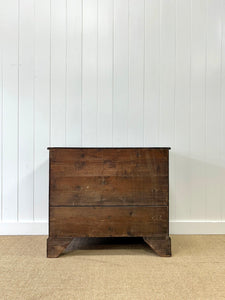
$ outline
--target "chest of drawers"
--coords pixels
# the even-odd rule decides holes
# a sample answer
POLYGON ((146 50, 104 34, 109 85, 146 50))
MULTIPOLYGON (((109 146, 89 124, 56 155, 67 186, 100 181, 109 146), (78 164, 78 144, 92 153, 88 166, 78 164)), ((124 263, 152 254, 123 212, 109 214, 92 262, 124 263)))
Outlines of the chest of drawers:
POLYGON ((47 257, 58 257, 67 246, 77 237, 143 237, 146 243, 160 256, 171 256, 171 244, 169 234, 169 148, 49 148, 49 237, 47 241, 47 257))

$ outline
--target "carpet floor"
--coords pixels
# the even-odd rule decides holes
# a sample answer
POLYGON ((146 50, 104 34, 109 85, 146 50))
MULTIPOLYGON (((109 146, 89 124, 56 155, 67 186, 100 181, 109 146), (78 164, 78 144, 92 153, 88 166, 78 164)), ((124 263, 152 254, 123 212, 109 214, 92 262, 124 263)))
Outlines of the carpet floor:
POLYGON ((172 258, 163 258, 156 256, 148 246, 140 239, 84 239, 78 245, 74 242, 66 252, 58 258, 46 258, 46 236, 0 236, 0 299, 6 300, 29 299, 73 299, 84 300, 119 299, 124 300, 141 299, 189 299, 225 299, 225 235, 177 235, 171 236, 172 242, 172 258))

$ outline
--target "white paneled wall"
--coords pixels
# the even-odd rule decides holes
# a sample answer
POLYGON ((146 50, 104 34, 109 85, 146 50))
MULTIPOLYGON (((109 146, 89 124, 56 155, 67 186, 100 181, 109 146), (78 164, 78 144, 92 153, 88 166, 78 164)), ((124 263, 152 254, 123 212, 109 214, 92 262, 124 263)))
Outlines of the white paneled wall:
POLYGON ((219 0, 6 0, 0 0, 0 63, 0 170, 1 174, 0 187, 0 234, 24 234, 47 233, 48 203, 48 146, 171 146, 170 159, 170 217, 172 233, 225 233, 225 0, 219 0))

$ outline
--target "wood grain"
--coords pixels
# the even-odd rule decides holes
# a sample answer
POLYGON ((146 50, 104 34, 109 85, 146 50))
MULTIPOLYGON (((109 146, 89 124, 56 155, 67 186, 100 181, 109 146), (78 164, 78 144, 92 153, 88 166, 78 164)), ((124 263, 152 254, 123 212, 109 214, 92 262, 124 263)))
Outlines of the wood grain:
POLYGON ((168 176, 168 150, 152 149, 118 149, 106 148, 90 149, 85 149, 62 149, 51 149, 50 155, 52 178, 62 177, 66 176, 70 177, 77 176, 168 176))
POLYGON ((167 161, 168 153, 169 148, 136 148, 138 147, 130 148, 83 148, 75 147, 77 148, 69 147, 65 148, 61 147, 50 147, 47 149, 51 150, 51 160, 59 163, 62 162, 86 161, 84 162, 91 161, 96 162, 101 161, 110 157, 114 161, 118 162, 125 161, 132 161, 138 158, 140 162, 141 161, 151 160, 155 161, 156 159, 162 161, 167 161))
POLYGON ((153 234, 168 234, 168 207, 50 207, 50 237, 105 237, 110 236, 114 237, 125 236, 147 236, 153 234))
POLYGON ((168 205, 168 176, 138 177, 109 176, 83 177, 59 177, 55 178, 51 178, 51 189, 50 206, 71 206, 94 205, 168 205))
POLYGON ((160 256, 163 257, 167 257, 171 256, 171 240, 169 236, 160 237, 160 236, 158 237, 144 237, 144 241, 152 248, 152 250, 160 256))
POLYGON ((155 252, 162 256, 170 254, 169 227, 169 176, 168 172, 169 162, 169 148, 49 148, 50 154, 49 199, 49 222, 48 257, 58 257, 73 237, 124 237, 128 236, 139 237, 145 237, 145 240, 155 252))
POLYGON ((72 242, 73 238, 53 238, 49 237, 47 240, 47 257, 50 258, 55 258, 59 256, 66 248, 71 242, 72 242))

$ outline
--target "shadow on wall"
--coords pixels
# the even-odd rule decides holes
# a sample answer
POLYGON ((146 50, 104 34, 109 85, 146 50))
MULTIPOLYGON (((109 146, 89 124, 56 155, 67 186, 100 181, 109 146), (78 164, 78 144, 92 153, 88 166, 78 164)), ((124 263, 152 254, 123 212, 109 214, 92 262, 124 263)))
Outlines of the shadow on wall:
POLYGON ((225 160, 216 158, 214 159, 207 160, 203 157, 183 155, 176 152, 170 151, 170 220, 194 220, 196 221, 201 220, 218 221, 225 220, 225 160))

